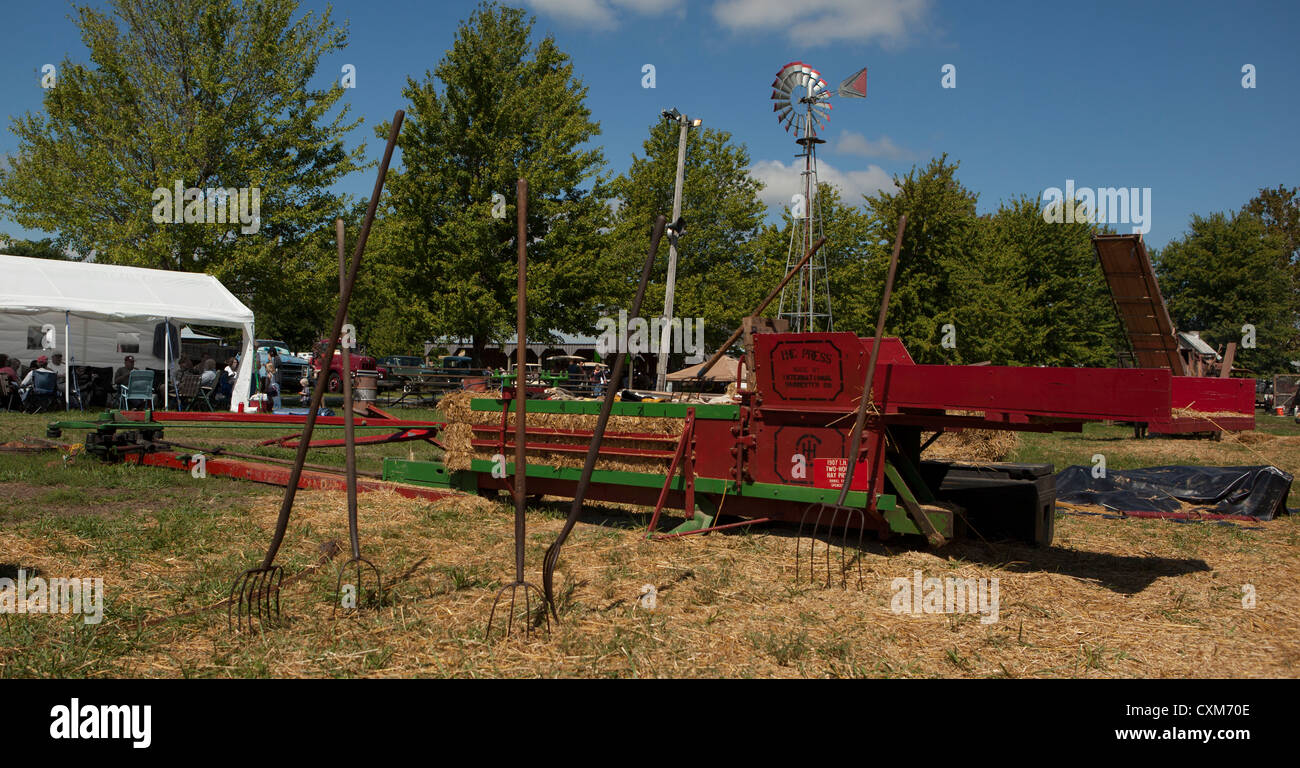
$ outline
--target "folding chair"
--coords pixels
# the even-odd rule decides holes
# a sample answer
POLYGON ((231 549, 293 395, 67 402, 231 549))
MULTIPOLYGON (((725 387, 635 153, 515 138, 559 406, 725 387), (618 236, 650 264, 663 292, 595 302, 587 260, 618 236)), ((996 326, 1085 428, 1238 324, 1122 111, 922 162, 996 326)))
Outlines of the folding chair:
POLYGON ((215 404, 229 399, 226 393, 227 381, 227 373, 223 370, 218 373, 216 381, 211 385, 206 387, 200 386, 199 393, 199 397, 206 405, 209 411, 216 410, 215 404))
POLYGON ((24 403, 24 410, 30 413, 39 413, 51 407, 58 399, 57 375, 53 371, 43 370, 37 370, 32 373, 31 389, 24 403))
POLYGON ((129 410, 131 401, 147 400, 151 409, 155 408, 155 396, 153 387, 154 377, 154 372, 149 370, 132 370, 126 384, 120 386, 119 399, 119 406, 129 410))
POLYGON ((187 373, 182 376, 175 388, 175 396, 177 397, 179 410, 192 410, 196 401, 200 399, 200 384, 201 378, 199 374, 187 373))

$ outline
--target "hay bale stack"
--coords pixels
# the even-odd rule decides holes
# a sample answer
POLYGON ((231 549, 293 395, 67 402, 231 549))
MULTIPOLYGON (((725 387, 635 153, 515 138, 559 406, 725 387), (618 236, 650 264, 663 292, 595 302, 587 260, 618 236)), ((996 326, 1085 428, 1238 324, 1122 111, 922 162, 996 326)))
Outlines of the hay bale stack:
POLYGON ((1016 432, 1001 430, 966 429, 958 432, 946 432, 942 435, 923 452, 922 458, 970 462, 990 462, 1003 461, 1012 456, 1019 444, 1019 436, 1016 432))
MULTIPOLYGON (((500 426, 501 411, 472 411, 470 401, 492 396, 484 393, 459 392, 446 396, 440 405, 440 410, 449 425, 441 436, 448 449, 445 459, 448 470, 469 470, 473 459, 491 460, 497 450, 492 447, 474 447, 470 441, 475 438, 474 425, 500 426)), ((682 432, 685 420, 672 418, 651 418, 611 415, 607 425, 604 446, 673 451, 675 444, 661 442, 611 439, 610 433, 633 432, 678 437, 682 432)), ((527 426, 566 430, 594 430, 598 417, 594 414, 566 414, 538 413, 530 411, 527 418, 527 426)), ((596 463, 596 469, 605 470, 664 473, 672 458, 616 456, 602 456, 596 463)), ((582 468, 586 452, 578 452, 529 449, 528 462, 556 467, 582 468)), ((590 443, 589 438, 579 436, 548 435, 530 437, 529 441, 587 447, 590 443)), ((507 443, 513 443, 514 412, 507 416, 507 443)), ((513 448, 506 450, 507 461, 513 461, 513 448)), ((480 440, 488 435, 479 432, 480 440)))

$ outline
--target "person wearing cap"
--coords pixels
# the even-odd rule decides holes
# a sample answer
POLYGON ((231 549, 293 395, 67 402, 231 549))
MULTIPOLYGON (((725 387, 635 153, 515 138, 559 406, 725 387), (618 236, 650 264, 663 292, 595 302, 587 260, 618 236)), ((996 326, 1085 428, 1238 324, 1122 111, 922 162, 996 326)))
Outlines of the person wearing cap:
POLYGON ((127 385, 131 372, 135 367, 135 360, 133 356, 129 355, 124 357, 124 365, 115 371, 113 382, 115 391, 120 391, 120 387, 127 385))
POLYGON ((34 365, 27 373, 20 385, 25 391, 31 387, 35 371, 42 370, 55 372, 50 366, 48 357, 41 355, 34 361, 34 365))

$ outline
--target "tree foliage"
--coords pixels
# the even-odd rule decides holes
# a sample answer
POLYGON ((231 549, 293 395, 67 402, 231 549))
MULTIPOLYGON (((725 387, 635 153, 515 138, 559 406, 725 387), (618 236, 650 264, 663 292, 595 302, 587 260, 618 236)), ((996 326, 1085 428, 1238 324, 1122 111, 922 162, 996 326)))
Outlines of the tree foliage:
POLYGON ((1289 361, 1296 359, 1294 298, 1284 265, 1289 259, 1284 234, 1267 227, 1263 218, 1252 213, 1242 212, 1232 215, 1220 213, 1192 218, 1190 231, 1182 239, 1171 242, 1158 254, 1157 274, 1175 326, 1182 330, 1198 330, 1211 345, 1241 342, 1247 323, 1255 327, 1255 348, 1239 348, 1237 359, 1240 365, 1260 374, 1290 371, 1289 361))
POLYGON ((396 326, 378 331, 376 348, 412 347, 424 338, 450 337, 472 340, 477 357, 488 342, 509 337, 515 318, 515 225, 516 179, 528 179, 530 337, 547 332, 589 332, 594 325, 595 310, 610 283, 598 232, 611 220, 602 151, 588 144, 600 131, 585 105, 586 89, 574 75, 572 63, 549 36, 531 44, 532 21, 522 11, 485 2, 462 25, 453 44, 435 70, 420 81, 409 78, 403 93, 410 105, 401 137, 402 167, 390 175, 389 214, 376 245, 376 274, 362 291, 379 311, 375 321, 396 326), (494 194, 508 202, 504 217, 493 216, 494 194))
POLYGON ((956 177, 958 163, 949 162, 946 154, 933 160, 923 169, 914 167, 905 177, 895 176, 896 189, 887 189, 865 199, 870 213, 869 238, 886 261, 895 238, 899 219, 905 212, 908 217, 887 325, 887 333, 903 337, 914 359, 920 363, 952 362, 952 356, 941 346, 943 325, 955 322, 957 305, 964 300, 953 281, 953 275, 974 250, 977 235, 976 194, 960 184, 956 177))
MULTIPOLYGON (((718 346, 762 297, 762 258, 749 246, 761 228, 765 209, 758 195, 763 185, 747 173, 751 158, 745 145, 733 143, 730 133, 705 127, 690 129, 688 136, 682 207, 687 232, 679 241, 673 314, 681 318, 704 318, 707 346, 718 346)), ((615 297, 617 306, 629 306, 646 253, 648 231, 657 215, 671 217, 679 139, 678 125, 659 120, 651 126, 641 156, 634 156, 628 170, 611 184, 619 205, 611 236, 612 262, 619 264, 620 283, 615 297)), ((668 250, 666 241, 662 244, 641 314, 648 317, 662 315, 667 274, 668 250)))
POLYGON ((205 0, 184 4, 153 0, 113 0, 108 8, 76 7, 75 16, 90 63, 61 62, 56 86, 46 92, 42 112, 15 117, 11 126, 20 146, 0 176, 0 208, 24 226, 55 234, 54 243, 103 262, 214 274, 256 311, 263 332, 292 338, 301 318, 318 310, 320 255, 301 245, 343 210, 345 199, 328 191, 333 183, 356 168, 361 148, 348 153, 341 138, 355 123, 346 123, 346 107, 329 117, 343 90, 310 87, 321 56, 346 45, 346 32, 333 23, 330 12, 297 14, 297 0, 205 0), (173 190, 179 181, 183 188, 260 190, 260 220, 255 233, 242 232, 239 224, 156 223, 154 190, 173 190))

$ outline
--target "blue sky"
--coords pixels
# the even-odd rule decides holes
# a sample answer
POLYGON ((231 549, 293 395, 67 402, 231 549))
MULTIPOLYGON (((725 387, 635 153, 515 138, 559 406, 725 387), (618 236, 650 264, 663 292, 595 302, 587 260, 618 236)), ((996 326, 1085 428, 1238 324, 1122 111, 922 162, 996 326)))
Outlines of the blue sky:
MULTIPOLYGON (((660 111, 671 106, 731 134, 750 149, 754 174, 770 185, 764 196, 774 212, 798 187, 798 172, 790 169, 797 146, 773 117, 768 87, 780 66, 797 59, 815 66, 832 86, 863 65, 870 69, 867 100, 836 100, 821 157, 821 177, 852 197, 890 183, 890 177, 945 151, 961 163, 960 180, 979 195, 981 212, 995 209, 1001 200, 1054 187, 1150 187, 1152 204, 1149 243, 1159 246, 1185 232, 1191 214, 1236 210, 1262 186, 1300 185, 1300 158, 1295 141, 1300 123, 1300 4, 1252 2, 941 2, 937 0, 520 0, 536 18, 535 34, 553 34, 589 90, 587 104, 602 127, 599 141, 614 172, 625 170, 660 111), (940 87, 945 64, 956 66, 956 89, 940 87), (644 64, 655 65, 655 89, 642 88, 644 64), (1242 88, 1242 67, 1255 67, 1256 88, 1242 88)), ((376 160, 383 149, 372 128, 404 105, 400 93, 407 76, 433 70, 475 2, 369 0, 333 3, 335 17, 349 24, 349 47, 321 61, 320 83, 339 77, 344 63, 356 66, 358 86, 344 96, 365 123, 349 138, 376 160)), ((0 48, 0 102, 9 118, 41 107, 40 67, 67 57, 83 62, 87 57, 65 2, 21 3, 5 0, 6 45, 0 48)), ((373 169, 342 181, 339 188, 363 199, 373 185, 373 169)), ((7 123, 0 135, 0 155, 18 147, 7 123)), ((0 231, 33 237, 13 222, 0 217, 0 231)), ((303 9, 320 10, 327 4, 312 0, 303 9)))

